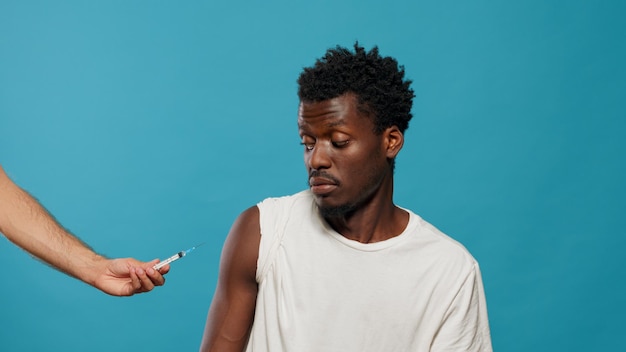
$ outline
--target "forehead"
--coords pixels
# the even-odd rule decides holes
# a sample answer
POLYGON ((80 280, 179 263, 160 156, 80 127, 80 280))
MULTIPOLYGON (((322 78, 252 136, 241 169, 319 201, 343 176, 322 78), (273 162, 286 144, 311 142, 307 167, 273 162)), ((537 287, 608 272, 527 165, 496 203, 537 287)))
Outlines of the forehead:
POLYGON ((340 126, 353 127, 372 127, 372 121, 357 109, 357 98, 351 94, 346 94, 335 98, 317 102, 301 102, 298 111, 298 126, 300 129, 316 127, 317 128, 331 128, 340 126))

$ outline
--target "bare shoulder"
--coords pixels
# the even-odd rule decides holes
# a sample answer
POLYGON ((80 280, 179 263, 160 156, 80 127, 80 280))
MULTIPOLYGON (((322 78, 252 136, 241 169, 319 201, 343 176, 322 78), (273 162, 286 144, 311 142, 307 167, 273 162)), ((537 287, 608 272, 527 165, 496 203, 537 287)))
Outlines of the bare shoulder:
POLYGON ((230 230, 223 249, 222 256, 222 264, 235 270, 240 273, 255 279, 256 273, 256 264, 258 257, 258 252, 261 238, 259 220, 259 211, 256 206, 252 206, 241 213, 234 222, 230 230))
POLYGON ((260 240, 259 209, 255 206, 249 208, 241 213, 234 222, 227 237, 223 247, 217 286, 209 312, 202 341, 201 351, 243 351, 253 322, 258 287, 256 281, 256 265, 260 240))

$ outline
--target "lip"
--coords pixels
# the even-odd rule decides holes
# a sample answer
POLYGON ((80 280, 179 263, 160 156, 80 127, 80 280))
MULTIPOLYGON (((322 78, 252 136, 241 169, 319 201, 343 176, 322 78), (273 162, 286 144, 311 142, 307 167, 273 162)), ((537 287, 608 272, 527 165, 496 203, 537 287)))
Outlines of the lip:
POLYGON ((337 188, 337 184, 330 180, 325 178, 319 177, 311 177, 309 180, 310 189, 314 194, 319 196, 328 194, 337 188))

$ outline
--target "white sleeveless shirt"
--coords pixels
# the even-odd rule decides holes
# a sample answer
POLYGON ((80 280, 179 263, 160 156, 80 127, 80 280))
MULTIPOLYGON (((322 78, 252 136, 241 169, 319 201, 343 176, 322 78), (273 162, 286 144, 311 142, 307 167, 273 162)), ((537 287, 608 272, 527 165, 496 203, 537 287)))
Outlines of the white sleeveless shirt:
POLYGON ((330 228, 320 216, 310 191, 304 191, 292 196, 267 199, 259 203, 261 238, 257 268, 258 291, 254 321, 246 352, 308 352, 479 351, 492 351, 484 292, 478 264, 465 248, 411 212, 408 225, 403 233, 386 241, 366 244, 347 239, 330 228))

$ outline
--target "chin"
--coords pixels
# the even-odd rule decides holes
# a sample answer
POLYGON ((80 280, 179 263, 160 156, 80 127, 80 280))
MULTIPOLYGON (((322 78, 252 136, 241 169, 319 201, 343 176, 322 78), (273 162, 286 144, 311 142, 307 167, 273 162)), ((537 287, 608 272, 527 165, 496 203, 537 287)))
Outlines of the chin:
POLYGON ((321 204, 318 201, 317 203, 320 213, 322 217, 327 218, 342 217, 349 214, 354 210, 354 206, 351 204, 335 205, 321 204))

